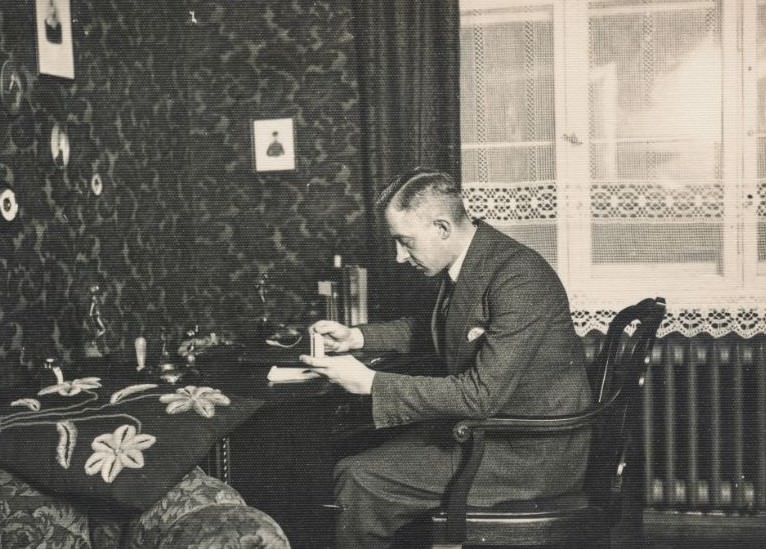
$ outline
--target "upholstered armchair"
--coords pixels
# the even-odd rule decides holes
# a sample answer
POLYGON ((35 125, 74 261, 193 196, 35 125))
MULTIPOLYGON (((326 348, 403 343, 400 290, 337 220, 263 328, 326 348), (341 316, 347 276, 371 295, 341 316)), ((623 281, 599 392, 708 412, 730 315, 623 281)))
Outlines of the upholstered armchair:
POLYGON ((201 469, 195 468, 148 510, 135 518, 129 519, 42 493, 19 478, 0 469, 0 547, 21 547, 55 549, 150 549, 192 548, 251 549, 289 549, 288 541, 279 525, 265 513, 247 506, 238 492, 226 484, 205 474, 201 469))

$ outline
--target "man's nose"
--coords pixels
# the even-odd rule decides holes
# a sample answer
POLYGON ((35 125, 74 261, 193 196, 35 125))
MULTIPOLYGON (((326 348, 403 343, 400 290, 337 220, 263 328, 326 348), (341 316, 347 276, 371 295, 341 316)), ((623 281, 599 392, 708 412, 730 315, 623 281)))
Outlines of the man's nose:
POLYGON ((399 263, 406 263, 410 256, 407 250, 398 242, 396 242, 396 261, 399 263))

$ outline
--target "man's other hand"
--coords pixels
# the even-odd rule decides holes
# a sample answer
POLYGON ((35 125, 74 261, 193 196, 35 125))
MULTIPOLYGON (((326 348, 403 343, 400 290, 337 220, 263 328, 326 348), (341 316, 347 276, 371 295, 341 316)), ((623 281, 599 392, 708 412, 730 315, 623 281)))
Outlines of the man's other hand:
POLYGON ((316 357, 301 355, 300 360, 311 367, 316 372, 326 377, 332 382, 342 386, 347 391, 354 394, 370 395, 375 371, 370 369, 351 355, 316 357))
POLYGON ((364 337, 360 329, 355 327, 350 328, 335 321, 325 320, 321 320, 310 326, 309 331, 318 333, 322 335, 324 340, 324 348, 326 352, 343 353, 357 349, 361 349, 364 344, 364 337))

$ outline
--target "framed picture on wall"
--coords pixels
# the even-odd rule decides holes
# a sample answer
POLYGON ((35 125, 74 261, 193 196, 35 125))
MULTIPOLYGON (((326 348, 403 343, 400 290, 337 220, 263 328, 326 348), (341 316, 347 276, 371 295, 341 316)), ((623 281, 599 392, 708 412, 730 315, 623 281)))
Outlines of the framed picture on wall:
POLYGON ((38 66, 39 73, 52 75, 65 78, 74 79, 74 61, 71 23, 70 0, 36 0, 36 19, 38 66))
POLYGON ((281 119, 255 120, 252 124, 252 135, 254 166, 255 172, 280 171, 288 171, 295 170, 294 127, 293 118, 283 118, 281 119))

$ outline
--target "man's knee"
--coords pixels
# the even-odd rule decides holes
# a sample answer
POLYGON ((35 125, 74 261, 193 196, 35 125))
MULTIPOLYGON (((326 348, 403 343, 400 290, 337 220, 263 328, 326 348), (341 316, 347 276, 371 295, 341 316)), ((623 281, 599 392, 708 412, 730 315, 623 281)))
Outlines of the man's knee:
POLYGON ((336 496, 340 498, 353 492, 356 498, 358 496, 358 492, 369 485, 371 480, 372 465, 361 455, 353 455, 340 460, 336 465, 334 469, 334 481, 336 496))

